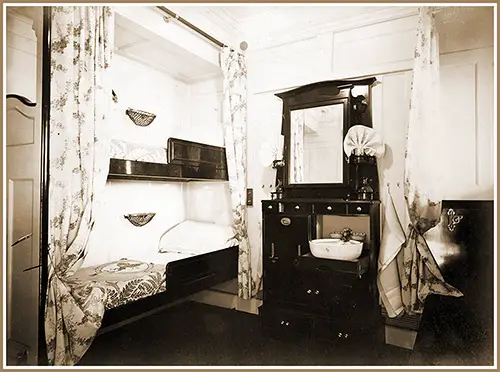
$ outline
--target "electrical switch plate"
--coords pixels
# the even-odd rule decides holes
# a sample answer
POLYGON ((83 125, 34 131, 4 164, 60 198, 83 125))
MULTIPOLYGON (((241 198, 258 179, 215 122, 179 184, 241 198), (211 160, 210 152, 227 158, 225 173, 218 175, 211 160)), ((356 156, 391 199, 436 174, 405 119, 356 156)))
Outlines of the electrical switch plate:
POLYGON ((247 192, 246 205, 249 206, 253 206, 253 189, 249 188, 248 187, 247 192))

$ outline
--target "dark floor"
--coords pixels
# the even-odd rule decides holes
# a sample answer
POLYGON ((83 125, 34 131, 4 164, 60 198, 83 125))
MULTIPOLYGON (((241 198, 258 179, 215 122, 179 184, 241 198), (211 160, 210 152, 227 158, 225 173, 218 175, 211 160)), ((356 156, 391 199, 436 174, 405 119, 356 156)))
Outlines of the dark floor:
POLYGON ((464 352, 463 348, 456 347, 433 334, 421 334, 413 351, 388 345, 358 342, 354 344, 334 344, 293 339, 279 340, 268 336, 262 329, 259 316, 193 302, 186 302, 98 336, 79 364, 81 366, 99 365, 104 366, 147 366, 203 366, 216 365, 235 366, 270 365, 291 366, 314 365, 318 366, 361 365, 371 366, 384 365, 483 365, 492 363, 491 358, 486 358, 482 352, 464 352))

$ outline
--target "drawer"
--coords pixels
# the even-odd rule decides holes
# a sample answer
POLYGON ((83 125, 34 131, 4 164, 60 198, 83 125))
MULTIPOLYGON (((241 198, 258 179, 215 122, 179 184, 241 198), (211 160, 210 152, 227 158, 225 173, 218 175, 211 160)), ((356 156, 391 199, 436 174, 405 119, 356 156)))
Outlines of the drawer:
POLYGON ((339 325, 339 323, 325 320, 315 319, 313 325, 313 335, 315 339, 331 342, 346 341, 351 339, 352 334, 351 330, 344 326, 339 325))
POLYGON ((359 341, 365 332, 363 329, 359 329, 356 325, 346 324, 342 319, 338 318, 331 321, 320 319, 315 319, 312 328, 312 334, 315 339, 331 342, 347 343, 359 341))
POLYGON ((282 202, 283 208, 283 212, 286 213, 297 213, 308 214, 312 212, 312 204, 310 203, 296 202, 282 202))
POLYGON ((262 212, 267 214, 268 213, 278 213, 278 202, 274 201, 262 201, 262 212))
POLYGON ((369 214, 370 212, 370 203, 348 203, 347 206, 347 210, 348 214, 369 214))
POLYGON ((299 272, 294 275, 294 280, 293 303, 304 306, 304 311, 320 315, 348 317, 359 311, 363 312, 373 307, 370 301, 372 297, 369 290, 369 284, 367 280, 361 280, 351 275, 331 275, 330 273, 310 272, 299 272))
POLYGON ((346 214, 347 211, 346 204, 342 203, 315 203, 314 206, 314 213, 317 214, 329 215, 330 214, 346 214))
POLYGON ((330 317, 333 313, 334 307, 339 306, 341 299, 334 293, 328 292, 319 283, 315 283, 311 281, 300 283, 298 283, 293 294, 294 295, 293 302, 296 305, 302 307, 303 311, 309 314, 313 314, 317 316, 330 317))
POLYGON ((273 306, 271 307, 264 305, 259 309, 259 311, 264 326, 267 330, 271 331, 273 335, 278 337, 283 336, 299 335, 306 337, 310 336, 312 324, 311 319, 299 313, 273 306))
POLYGON ((379 344, 383 344, 385 339, 384 334, 384 329, 383 324, 379 323, 362 321, 362 318, 358 323, 352 324, 347 324, 341 319, 337 318, 332 320, 320 319, 314 319, 311 330, 311 334, 314 339, 330 342, 337 343, 347 344, 352 342, 358 344, 361 340, 365 345, 368 339, 375 345, 379 344))

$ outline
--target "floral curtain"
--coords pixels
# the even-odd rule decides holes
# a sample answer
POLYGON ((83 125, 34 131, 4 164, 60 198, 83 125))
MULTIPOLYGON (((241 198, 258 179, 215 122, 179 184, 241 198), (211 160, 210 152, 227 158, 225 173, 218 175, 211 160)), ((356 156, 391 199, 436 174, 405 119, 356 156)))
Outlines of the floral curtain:
POLYGON ((402 303, 407 314, 422 313, 425 299, 430 293, 452 296, 462 296, 461 292, 445 282, 424 237, 425 233, 440 222, 443 170, 439 163, 442 158, 439 152, 444 143, 439 101, 440 90, 439 79, 439 60, 438 37, 432 10, 428 7, 420 7, 417 30, 417 41, 415 51, 405 165, 404 193, 410 220, 405 242, 396 257, 400 276, 402 303))
POLYGON ((300 183, 304 181, 304 139, 305 117, 305 110, 294 110, 291 114, 291 136, 292 140, 291 151, 291 168, 292 172, 291 183, 300 183))
POLYGON ((258 292, 260 284, 256 276, 258 270, 252 270, 252 259, 247 230, 246 188, 247 176, 246 168, 247 158, 247 93, 246 88, 247 72, 245 59, 244 55, 225 47, 221 53, 221 64, 223 75, 223 110, 224 136, 233 216, 233 224, 239 244, 238 269, 238 296, 244 299, 250 299, 258 292))
POLYGON ((70 278, 81 265, 86 255, 87 243, 93 227, 99 196, 105 185, 109 166, 109 139, 107 135, 107 115, 112 95, 106 84, 107 72, 111 62, 114 21, 111 8, 103 6, 52 7, 50 141, 48 283, 45 316, 45 329, 49 364, 54 365, 75 365, 87 350, 101 324, 106 298, 105 289, 85 284, 78 284, 70 278))

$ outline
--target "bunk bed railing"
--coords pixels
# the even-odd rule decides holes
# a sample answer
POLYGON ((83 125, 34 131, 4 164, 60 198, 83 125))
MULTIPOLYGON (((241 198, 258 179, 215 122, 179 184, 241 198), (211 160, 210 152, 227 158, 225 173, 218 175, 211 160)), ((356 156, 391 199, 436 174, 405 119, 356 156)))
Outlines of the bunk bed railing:
POLYGON ((169 138, 166 149, 167 153, 167 164, 112 158, 110 164, 108 179, 150 180, 151 181, 176 181, 180 182, 193 181, 228 181, 226 154, 225 156, 225 147, 214 146, 201 143, 183 140, 175 138, 169 138))

